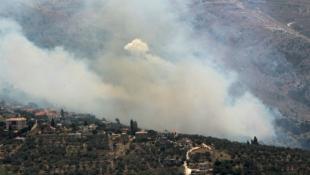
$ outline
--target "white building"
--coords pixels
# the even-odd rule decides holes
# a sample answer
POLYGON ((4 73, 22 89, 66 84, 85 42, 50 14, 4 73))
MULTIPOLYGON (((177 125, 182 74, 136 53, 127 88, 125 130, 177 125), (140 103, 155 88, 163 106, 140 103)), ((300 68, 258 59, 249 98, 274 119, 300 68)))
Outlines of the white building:
POLYGON ((10 128, 14 130, 20 130, 27 127, 26 118, 21 117, 18 117, 14 118, 10 118, 6 119, 6 129, 8 129, 9 131, 10 128))

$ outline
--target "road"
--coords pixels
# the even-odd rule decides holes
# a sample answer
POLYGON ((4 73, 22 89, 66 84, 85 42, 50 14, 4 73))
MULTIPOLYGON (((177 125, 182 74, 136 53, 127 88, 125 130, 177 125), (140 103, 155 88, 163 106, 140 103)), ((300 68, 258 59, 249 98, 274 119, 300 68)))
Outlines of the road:
POLYGON ((210 151, 213 149, 209 146, 203 143, 202 145, 198 147, 194 147, 187 151, 186 156, 186 160, 185 160, 183 165, 184 167, 184 174, 186 175, 190 175, 192 171, 193 170, 189 168, 187 164, 187 161, 191 160, 190 159, 190 153, 194 151, 202 148, 206 148, 210 151))

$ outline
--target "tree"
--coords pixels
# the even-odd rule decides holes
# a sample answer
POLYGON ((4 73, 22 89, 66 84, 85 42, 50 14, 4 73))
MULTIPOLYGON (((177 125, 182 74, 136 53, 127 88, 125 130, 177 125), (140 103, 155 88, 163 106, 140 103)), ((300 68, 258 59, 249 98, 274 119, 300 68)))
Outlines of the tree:
POLYGON ((85 126, 88 126, 88 122, 86 121, 85 120, 83 125, 85 126))
POLYGON ((51 122, 51 126, 55 128, 56 125, 54 119, 52 118, 51 122))
POLYGON ((75 123, 72 123, 71 126, 72 131, 76 132, 77 131, 77 127, 75 123))
POLYGON ((133 130, 133 124, 134 122, 131 118, 130 123, 130 131, 131 135, 134 135, 133 130))
POLYGON ((120 122, 119 118, 116 118, 115 120, 117 124, 120 124, 120 122))
POLYGON ((252 141, 251 139, 251 144, 256 145, 260 144, 258 142, 258 140, 256 136, 255 135, 252 141))
POLYGON ((60 114, 63 119, 64 117, 64 111, 65 110, 61 109, 60 114))
POLYGON ((14 131, 10 123, 8 130, 9 132, 9 138, 13 138, 14 136, 14 132, 12 131, 14 131))
POLYGON ((139 131, 138 130, 138 125, 136 121, 132 120, 130 120, 130 129, 131 135, 135 135, 135 132, 139 131))
POLYGON ((92 134, 95 135, 99 132, 96 130, 92 130, 92 134))

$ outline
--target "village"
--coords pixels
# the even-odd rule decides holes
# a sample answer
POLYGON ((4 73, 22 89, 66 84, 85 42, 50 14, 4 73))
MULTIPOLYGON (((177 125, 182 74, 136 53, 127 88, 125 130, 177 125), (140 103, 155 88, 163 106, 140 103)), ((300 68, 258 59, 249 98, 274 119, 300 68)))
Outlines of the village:
POLYGON ((259 145, 256 137, 249 143, 236 143, 223 139, 178 133, 174 131, 160 131, 141 129, 138 125, 138 121, 130 120, 128 125, 123 124, 117 117, 112 123, 104 118, 100 119, 91 114, 83 114, 72 112, 68 112, 62 109, 57 110, 48 108, 40 108, 34 104, 23 105, 1 102, 0 107, 0 174, 73 174, 144 174, 198 175, 221 174, 252 174, 257 171, 274 172, 309 172, 309 152, 305 151, 259 145), (279 157, 271 163, 266 157, 279 157), (272 168, 275 161, 279 169, 272 168))
MULTIPOLYGON (((0 160, 6 164, 16 155, 25 152, 24 148, 31 148, 35 150, 24 157, 28 160, 30 156, 34 159, 40 159, 41 166, 37 171, 38 174, 44 174, 48 172, 52 172, 52 174, 61 174, 81 172, 87 173, 92 172, 95 174, 111 174, 119 169, 126 173, 130 172, 127 162, 125 167, 119 167, 117 159, 124 156, 132 151, 142 151, 136 146, 143 147, 149 147, 155 150, 150 150, 154 155, 144 155, 142 159, 148 158, 151 160, 145 160, 147 167, 155 170, 165 167, 172 168, 175 173, 188 171, 190 166, 195 168, 191 174, 201 174, 212 173, 212 166, 201 166, 203 156, 200 155, 200 163, 191 160, 186 152, 192 148, 195 144, 188 138, 177 139, 178 135, 176 132, 171 132, 167 131, 159 132, 152 130, 139 130, 137 121, 131 120, 129 126, 124 125, 116 117, 115 122, 111 122, 104 119, 97 119, 94 115, 88 114, 71 113, 63 110, 43 109, 38 108, 35 104, 31 104, 23 106, 8 104, 2 101, 0 110, 1 128, 0 160), (47 162, 57 155, 69 159, 68 164, 54 165, 47 162), (76 158, 82 158, 85 157, 85 161, 77 159, 78 165, 71 163, 76 158), (50 157, 44 160, 44 156, 50 157), (47 151, 42 155, 42 151, 47 151), (183 166, 188 163, 189 165, 183 166)), ((27 174, 27 168, 23 169, 17 166, 8 165, 1 168, 9 169, 18 174, 27 174)), ((190 157, 198 158, 192 152, 190 157)), ((20 161, 21 165, 25 166, 26 162, 20 161)))

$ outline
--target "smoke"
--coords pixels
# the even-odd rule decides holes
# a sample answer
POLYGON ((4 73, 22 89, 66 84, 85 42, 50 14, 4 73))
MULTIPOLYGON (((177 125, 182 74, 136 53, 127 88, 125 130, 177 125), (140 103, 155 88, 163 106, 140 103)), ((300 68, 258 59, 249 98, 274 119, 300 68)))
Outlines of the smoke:
POLYGON ((272 124, 273 118, 272 112, 257 98, 249 92, 245 90, 235 95, 231 93, 231 89, 238 81, 238 75, 215 62, 219 57, 223 57, 219 48, 213 48, 218 44, 207 41, 208 47, 203 47, 192 33, 191 25, 182 19, 181 12, 186 14, 187 8, 184 2, 173 5, 166 1, 142 1, 138 0, 128 1, 108 0, 74 1, 60 2, 56 5, 52 1, 37 5, 42 8, 33 8, 36 1, 29 0, 19 8, 25 13, 10 12, 0 9, 6 18, 10 13, 11 17, 0 20, 0 87, 9 84, 35 99, 47 101, 56 106, 63 106, 70 110, 95 113, 100 116, 110 119, 117 117, 124 121, 134 118, 138 120, 140 127, 160 129, 175 129, 180 132, 203 134, 240 140, 255 136, 267 140, 275 136, 274 129, 272 124), (35 26, 36 22, 43 20, 52 23, 52 27, 35 26), (30 14, 35 15, 29 20, 35 25, 30 27, 24 19, 30 14), (61 18, 46 12, 52 9, 65 19, 61 18), (63 36, 62 40, 56 39, 59 35, 63 36), (89 54, 89 46, 94 53, 89 54), (61 24, 60 29, 53 26, 61 24), (96 39, 93 35, 103 36, 96 39), (84 40, 90 45, 85 46, 84 40), (67 9, 74 6, 74 10, 67 9))
POLYGON ((71 54, 65 51, 61 47, 57 47, 51 50, 46 50, 39 48, 34 45, 21 34, 20 27, 14 22, 5 20, 1 20, 0 23, 1 28, 0 29, 1 36, 0 49, 1 61, 0 59, 1 77, 2 81, 14 85, 14 88, 23 92, 34 98, 47 100, 49 102, 53 104, 65 105, 69 108, 77 110, 80 108, 86 110, 92 110, 93 107, 98 99, 121 96, 122 92, 110 85, 105 84, 100 81, 100 77, 88 69, 85 63, 79 60, 75 60, 71 54))
POLYGON ((134 54, 144 54, 149 51, 149 49, 148 45, 139 39, 134 39, 133 41, 127 44, 124 48, 126 50, 134 54))

